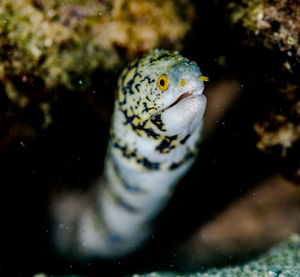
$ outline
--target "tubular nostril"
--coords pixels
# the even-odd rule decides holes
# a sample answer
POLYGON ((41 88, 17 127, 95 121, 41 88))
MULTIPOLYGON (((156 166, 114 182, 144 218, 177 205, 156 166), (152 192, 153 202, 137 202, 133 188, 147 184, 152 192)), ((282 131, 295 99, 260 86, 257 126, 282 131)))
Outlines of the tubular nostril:
POLYGON ((209 80, 209 78, 207 76, 201 75, 200 74, 199 79, 205 82, 208 82, 209 80))

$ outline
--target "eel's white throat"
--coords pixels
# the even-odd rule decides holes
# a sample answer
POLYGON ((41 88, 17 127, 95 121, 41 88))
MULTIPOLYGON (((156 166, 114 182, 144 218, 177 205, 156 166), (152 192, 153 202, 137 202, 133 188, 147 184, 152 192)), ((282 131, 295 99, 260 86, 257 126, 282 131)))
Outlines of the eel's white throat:
POLYGON ((162 111, 162 118, 164 122, 169 135, 179 135, 183 137, 192 132, 199 123, 202 120, 206 105, 206 97, 196 91, 195 93, 185 93, 180 96, 174 103, 167 107, 162 111))

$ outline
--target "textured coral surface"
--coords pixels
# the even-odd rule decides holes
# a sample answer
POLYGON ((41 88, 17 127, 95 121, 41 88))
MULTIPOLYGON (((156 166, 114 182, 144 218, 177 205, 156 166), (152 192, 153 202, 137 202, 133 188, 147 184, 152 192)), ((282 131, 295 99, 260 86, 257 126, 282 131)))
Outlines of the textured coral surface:
POLYGON ((275 1, 263 0, 246 0, 248 1, 232 2, 228 5, 231 21, 237 26, 242 26, 248 35, 244 37, 244 42, 252 47, 258 47, 261 43, 268 49, 272 56, 274 65, 270 72, 265 73, 271 75, 264 79, 262 84, 257 81, 257 88, 263 96, 263 100, 267 111, 257 121, 254 126, 255 130, 260 138, 256 146, 261 150, 276 157, 279 161, 283 172, 290 178, 297 182, 300 180, 300 166, 299 152, 300 136, 299 89, 299 77, 300 45, 299 41, 300 23, 300 8, 299 1, 295 0, 279 0, 275 1))
MULTIPOLYGON (((299 35, 300 27, 300 9, 299 2, 294 0, 278 0, 274 1, 262 0, 245 0, 238 4, 235 2, 230 3, 229 7, 234 9, 233 10, 231 17, 234 23, 240 22, 249 32, 253 32, 258 38, 264 42, 267 47, 274 47, 274 48, 284 52, 289 56, 293 56, 299 63, 300 53, 299 35)), ((288 64, 285 65, 290 68, 288 64)))
POLYGON ((41 78, 44 82, 47 89, 60 85, 70 88, 78 87, 78 83, 74 83, 73 75, 87 78, 92 71, 101 66, 105 69, 111 69, 122 63, 123 58, 133 57, 155 47, 173 47, 179 49, 182 41, 190 27, 191 19, 193 15, 193 7, 185 0, 175 2, 170 0, 162 2, 156 1, 126 1, 122 0, 100 1, 56 1, 28 0, 20 1, 2 0, 0 14, 0 26, 1 64, 0 77, 3 82, 9 77, 18 76, 20 81, 27 82, 28 75, 41 78), (181 6, 187 6, 182 13, 177 13, 181 6))
POLYGON ((164 47, 180 50, 183 45, 183 41, 191 27, 194 16, 194 9, 189 0, 145 1, 109 0, 105 1, 55 0, 46 1, 40 0, 26 0, 22 1, 4 0, 0 2, 0 91, 2 99, 2 108, 0 112, 0 126, 5 133, 4 138, 0 140, 0 150, 8 147, 10 143, 18 139, 33 140, 45 129, 53 123, 53 105, 59 102, 61 96, 65 91, 90 92, 101 96, 98 105, 94 97, 88 97, 88 101, 92 98, 91 105, 106 106, 106 110, 113 108, 108 104, 104 104, 103 97, 112 98, 116 85, 117 75, 128 60, 133 58, 153 48, 164 47))

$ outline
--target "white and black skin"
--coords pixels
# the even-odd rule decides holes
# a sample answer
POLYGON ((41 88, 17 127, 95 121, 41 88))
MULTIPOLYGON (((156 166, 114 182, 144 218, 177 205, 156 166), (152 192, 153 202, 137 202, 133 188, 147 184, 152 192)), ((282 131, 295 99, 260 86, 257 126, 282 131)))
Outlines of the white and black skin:
POLYGON ((107 258, 114 258, 126 255, 134 251, 152 234, 152 219, 160 212, 172 195, 174 187, 191 166, 196 157, 201 136, 201 130, 206 103, 206 99, 203 94, 204 82, 207 77, 203 76, 196 63, 184 58, 177 52, 162 50, 153 50, 132 63, 123 70, 118 82, 118 89, 111 126, 109 142, 105 162, 104 172, 89 196, 70 196, 63 199, 54 207, 55 227, 55 242, 60 251, 65 255, 73 254, 80 258, 100 257, 107 258))

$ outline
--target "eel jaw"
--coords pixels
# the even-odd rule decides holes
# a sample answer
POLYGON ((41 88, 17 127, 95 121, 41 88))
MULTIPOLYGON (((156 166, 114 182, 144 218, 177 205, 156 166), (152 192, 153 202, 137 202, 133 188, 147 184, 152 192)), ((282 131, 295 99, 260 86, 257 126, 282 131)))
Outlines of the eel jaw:
POLYGON ((189 91, 182 94, 172 103, 166 107, 163 108, 155 112, 152 116, 165 111, 174 106, 184 99, 188 97, 194 96, 196 95, 200 95, 202 94, 202 90, 200 89, 194 89, 196 90, 189 91))
POLYGON ((178 135, 183 138, 188 134, 192 133, 197 127, 197 126, 201 127, 202 123, 203 115, 205 110, 206 104, 206 97, 202 94, 202 90, 197 90, 186 92, 182 94, 172 103, 166 107, 160 110, 161 114, 161 119, 164 124, 165 129, 167 134, 171 136, 178 135))

